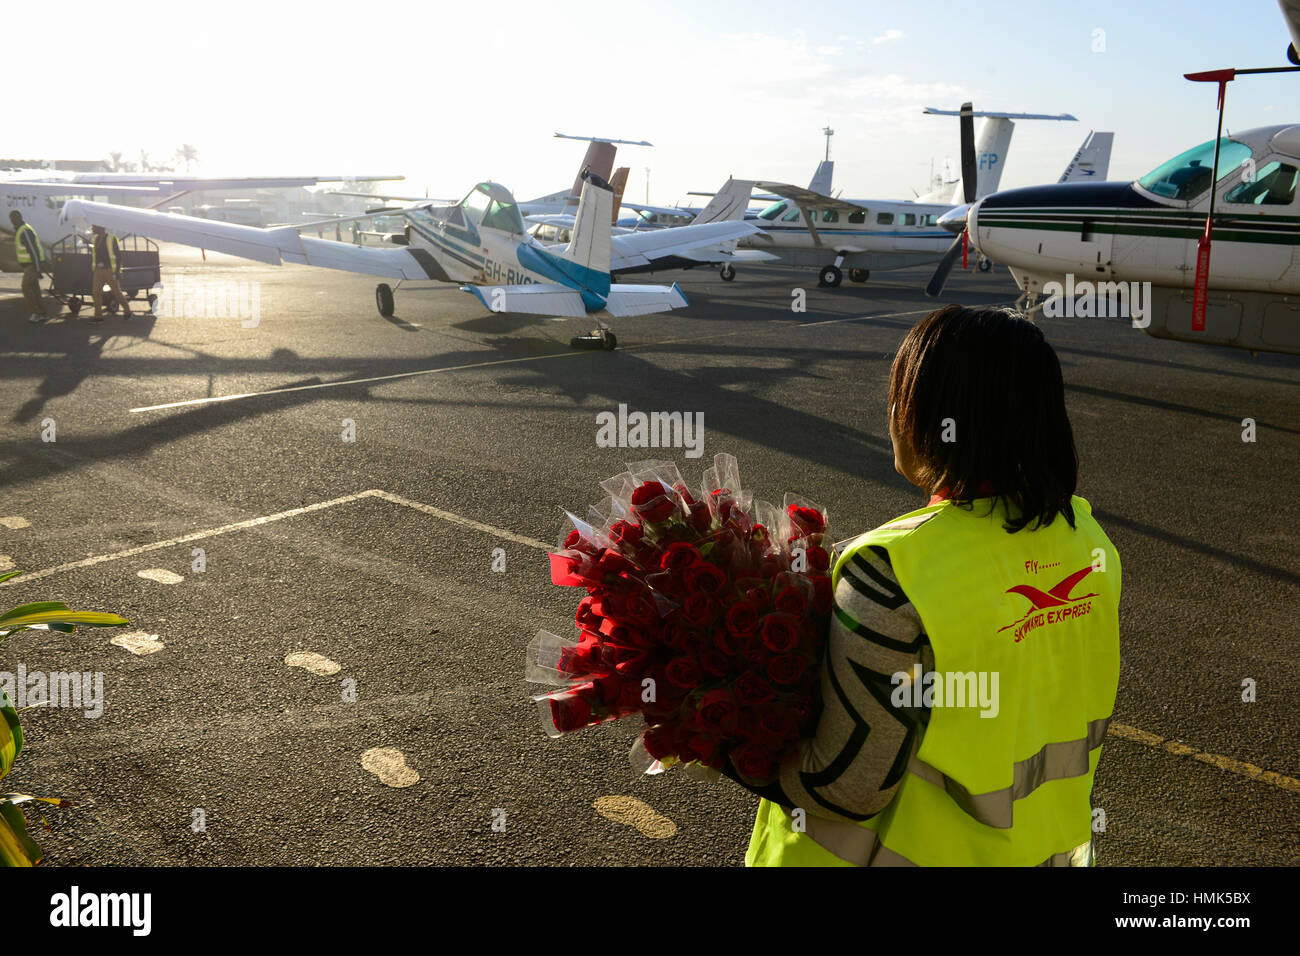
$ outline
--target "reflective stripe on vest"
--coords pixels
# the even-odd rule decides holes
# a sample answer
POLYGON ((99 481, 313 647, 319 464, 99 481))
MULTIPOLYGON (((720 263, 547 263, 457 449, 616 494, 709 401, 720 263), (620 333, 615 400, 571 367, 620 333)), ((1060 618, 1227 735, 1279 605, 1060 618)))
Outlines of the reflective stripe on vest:
POLYGON ((40 249, 39 239, 33 227, 28 223, 24 222, 15 232, 15 236, 17 260, 20 265, 28 265, 33 264, 33 259, 23 239, 25 233, 30 233, 33 242, 38 250, 40 249))
POLYGON ((1101 746, 1110 720, 1109 716, 1089 723, 1087 736, 1073 741, 1046 744, 1037 754, 1014 764, 1014 783, 1009 787, 981 794, 971 794, 959 783, 914 756, 909 763, 908 771, 945 790, 966 813, 987 826, 1004 829, 1012 828, 1014 802, 1028 796, 1045 782, 1088 774, 1091 752, 1101 746))

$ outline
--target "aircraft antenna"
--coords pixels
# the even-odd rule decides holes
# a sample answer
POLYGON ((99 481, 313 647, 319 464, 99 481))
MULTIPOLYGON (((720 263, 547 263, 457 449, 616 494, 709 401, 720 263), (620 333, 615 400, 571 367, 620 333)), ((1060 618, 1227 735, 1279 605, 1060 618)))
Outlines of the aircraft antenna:
POLYGON ((829 157, 831 138, 834 134, 834 130, 828 126, 823 129, 823 133, 826 138, 826 144, 825 159, 829 162, 829 157))

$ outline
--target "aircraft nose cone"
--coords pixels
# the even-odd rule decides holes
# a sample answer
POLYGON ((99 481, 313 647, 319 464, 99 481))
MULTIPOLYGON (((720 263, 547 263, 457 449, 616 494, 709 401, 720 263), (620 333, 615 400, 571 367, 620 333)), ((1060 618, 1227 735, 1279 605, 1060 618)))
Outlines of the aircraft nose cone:
POLYGON ((967 213, 973 207, 968 204, 956 207, 939 217, 936 224, 955 235, 959 235, 966 226, 967 213))

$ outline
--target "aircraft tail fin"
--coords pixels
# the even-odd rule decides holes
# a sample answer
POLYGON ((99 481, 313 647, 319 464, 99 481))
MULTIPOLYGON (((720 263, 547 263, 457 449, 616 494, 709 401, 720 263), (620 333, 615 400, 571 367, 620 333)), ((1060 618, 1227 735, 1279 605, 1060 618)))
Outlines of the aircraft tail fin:
POLYGON ((832 186, 834 161, 825 160, 820 163, 809 184, 809 190, 824 195, 830 195, 832 186))
POLYGON ((578 205, 584 186, 584 174, 592 172, 607 184, 611 179, 617 147, 609 142, 599 141, 590 142, 568 198, 567 205, 578 205))
POLYGON ((604 294, 608 289, 611 255, 611 231, 614 208, 614 194, 606 179, 585 171, 582 175, 580 199, 568 245, 556 254, 561 258, 578 266, 580 271, 574 277, 586 287, 604 294))
POLYGON ((976 153, 978 169, 976 199, 981 199, 998 191, 1000 179, 1005 163, 1015 123, 1011 120, 1003 117, 990 116, 985 118, 976 140, 976 153))
POLYGON ((613 201, 611 215, 611 225, 616 224, 630 169, 626 167, 619 167, 614 173, 610 181, 613 192, 613 201))
POLYGON ((1107 177, 1114 132, 1094 132, 1089 133, 1059 179, 1059 183, 1086 181, 1105 181, 1107 177))
POLYGON ((697 224, 721 221, 731 221, 743 219, 751 198, 754 181, 729 179, 720 190, 712 196, 709 202, 691 222, 697 224))

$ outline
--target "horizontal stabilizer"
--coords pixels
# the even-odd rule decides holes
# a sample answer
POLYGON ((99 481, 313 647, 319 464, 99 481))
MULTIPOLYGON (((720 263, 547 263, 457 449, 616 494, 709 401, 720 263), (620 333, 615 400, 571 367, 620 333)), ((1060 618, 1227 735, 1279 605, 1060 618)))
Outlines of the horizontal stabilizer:
POLYGON ((556 284, 533 283, 518 285, 483 286, 465 285, 461 289, 476 296, 484 306, 493 311, 581 318, 588 314, 580 293, 574 289, 556 284))
POLYGON ((679 308, 686 308, 689 304, 675 282, 671 287, 656 285, 628 285, 620 284, 613 287, 608 295, 605 310, 611 315, 617 317, 626 317, 664 312, 679 308))

